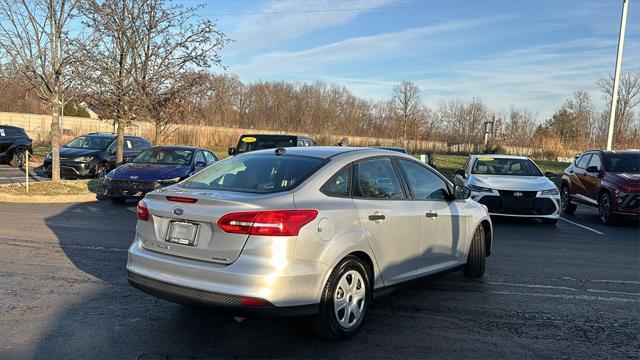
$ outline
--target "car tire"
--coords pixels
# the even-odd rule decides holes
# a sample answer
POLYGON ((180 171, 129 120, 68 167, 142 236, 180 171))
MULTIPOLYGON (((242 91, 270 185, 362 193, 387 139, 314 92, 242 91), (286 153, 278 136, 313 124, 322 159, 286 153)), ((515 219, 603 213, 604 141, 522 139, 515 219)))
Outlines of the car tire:
POLYGON ((561 208, 562 212, 569 215, 573 214, 576 210, 577 209, 577 205, 576 204, 571 202, 571 200, 569 188, 566 184, 561 187, 561 194, 560 192, 561 202, 561 208))
POLYGON ((318 313, 311 321, 312 326, 318 335, 328 340, 347 340, 357 333, 361 326, 372 298, 372 292, 371 277, 364 262, 355 256, 348 256, 339 263, 333 270, 323 290, 318 313))
POLYGON ((9 162, 10 166, 14 167, 15 168, 20 168, 24 167, 26 159, 25 158, 25 150, 23 149, 17 149, 13 154, 10 161, 9 162))
POLYGON ((485 241, 485 234, 482 226, 478 226, 474 233, 466 263, 464 267, 464 276, 470 278, 478 278, 483 276, 485 271, 486 252, 485 241))
POLYGON ((600 220, 602 224, 609 225, 615 224, 614 223, 615 218, 612 212, 612 203, 611 194, 605 192, 600 195, 598 203, 599 215, 600 220))
POLYGON ((558 220, 557 218, 541 218, 542 223, 544 224, 548 224, 553 225, 557 224, 558 220))
POLYGON ((120 204, 124 204, 126 202, 126 198, 120 197, 109 197, 109 198, 113 203, 120 204))
POLYGON ((109 172, 107 167, 106 164, 102 163, 97 163, 94 170, 94 177, 101 180, 104 179, 104 178, 107 174, 109 172))

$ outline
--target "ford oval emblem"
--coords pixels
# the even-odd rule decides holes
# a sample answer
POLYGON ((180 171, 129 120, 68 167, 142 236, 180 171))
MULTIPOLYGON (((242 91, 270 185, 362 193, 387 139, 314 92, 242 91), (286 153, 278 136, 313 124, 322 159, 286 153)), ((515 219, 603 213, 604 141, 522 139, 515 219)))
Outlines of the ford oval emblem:
POLYGON ((173 213, 178 216, 183 215, 184 212, 183 209, 179 208, 175 208, 177 209, 174 209, 173 213))

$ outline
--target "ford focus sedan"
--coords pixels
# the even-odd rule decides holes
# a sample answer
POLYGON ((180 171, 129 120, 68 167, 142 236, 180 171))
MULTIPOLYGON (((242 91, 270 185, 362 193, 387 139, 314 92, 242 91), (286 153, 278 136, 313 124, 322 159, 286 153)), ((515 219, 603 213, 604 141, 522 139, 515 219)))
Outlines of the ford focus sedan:
POLYGON ((471 198, 488 207, 491 216, 508 216, 538 218, 544 223, 553 224, 557 223, 560 213, 560 195, 557 187, 550 179, 556 175, 551 172, 543 173, 537 165, 531 159, 521 156, 499 155, 471 155, 463 168, 455 171, 457 179, 471 190, 471 198))
POLYGON ((462 186, 454 186, 431 168, 408 155, 370 148, 326 147, 296 147, 265 150, 247 153, 221 161, 178 184, 153 191, 138 203, 136 234, 128 253, 127 270, 130 284, 149 294, 178 303, 228 308, 240 314, 310 315, 313 326, 320 335, 332 339, 350 338, 360 328, 375 293, 380 294, 408 281, 432 274, 459 269, 470 278, 484 275, 485 257, 491 253, 492 225, 485 207, 469 199, 469 190, 462 186))

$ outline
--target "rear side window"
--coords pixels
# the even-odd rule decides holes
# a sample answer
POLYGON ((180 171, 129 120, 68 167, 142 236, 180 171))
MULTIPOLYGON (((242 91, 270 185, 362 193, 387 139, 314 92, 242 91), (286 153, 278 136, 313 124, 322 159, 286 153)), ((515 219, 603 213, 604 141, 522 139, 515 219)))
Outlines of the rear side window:
POLYGON ((326 160, 317 158, 295 155, 248 154, 241 156, 235 157, 220 161, 185 181, 180 186, 190 189, 225 190, 229 191, 253 193, 272 193, 291 190, 308 178, 325 164, 326 160))
POLYGON ((333 177, 325 184, 321 190, 324 194, 328 196, 339 197, 345 197, 350 195, 352 172, 351 166, 350 166, 342 170, 333 177))
POLYGON ((404 194, 401 185, 390 158, 378 158, 376 159, 367 160, 357 163, 357 167, 356 192, 355 196, 358 197, 374 199, 404 199, 404 194))
POLYGON ((584 154, 586 155, 582 155, 576 162, 576 166, 579 168, 585 169, 591 156, 591 154, 584 154))

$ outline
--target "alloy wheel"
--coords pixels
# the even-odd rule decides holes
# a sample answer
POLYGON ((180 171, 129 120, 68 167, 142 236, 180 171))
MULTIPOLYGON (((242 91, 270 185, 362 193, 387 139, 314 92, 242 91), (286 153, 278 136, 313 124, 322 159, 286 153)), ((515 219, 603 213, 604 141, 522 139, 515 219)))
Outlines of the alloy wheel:
POLYGON ((16 154, 17 159, 17 165, 18 167, 22 167, 24 166, 26 162, 25 160, 26 160, 24 152, 21 151, 16 154))
POLYGON ((363 312, 365 307, 366 295, 366 288, 365 283, 360 273, 354 270, 350 270, 343 275, 338 283, 334 292, 334 313, 338 322, 342 327, 347 329, 355 326, 363 316, 363 312))
POLYGON ((561 190, 561 206, 563 211, 566 211, 569 205, 569 200, 570 202, 569 195, 569 191, 567 187, 565 185, 561 190))
POLYGON ((105 166, 103 165, 98 164, 96 167, 96 169, 95 174, 96 178, 101 180, 105 178, 107 170, 105 166))

